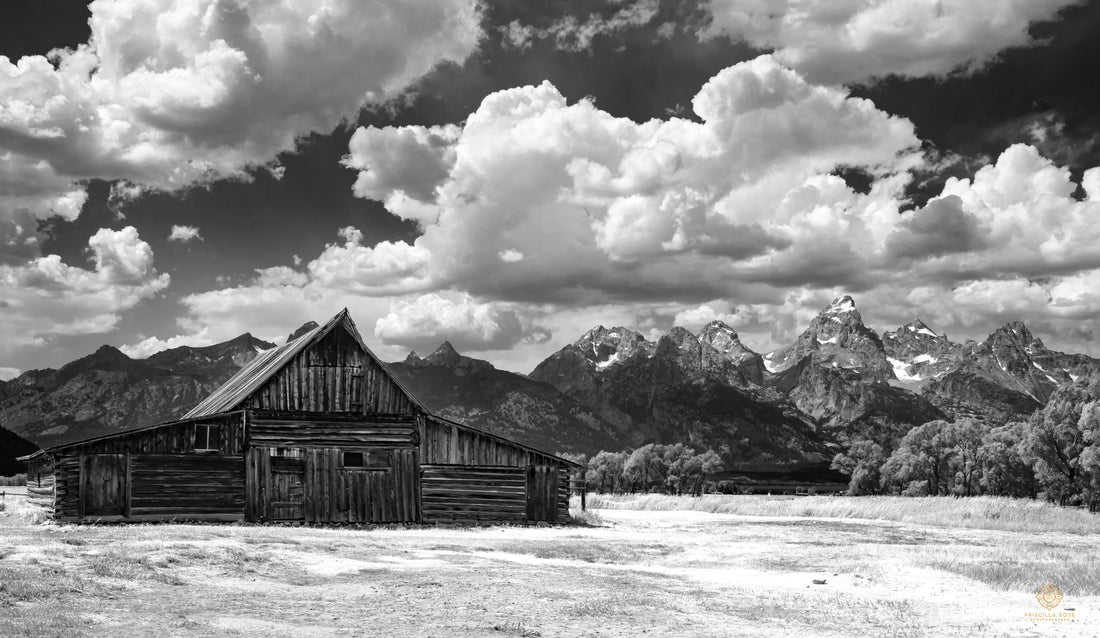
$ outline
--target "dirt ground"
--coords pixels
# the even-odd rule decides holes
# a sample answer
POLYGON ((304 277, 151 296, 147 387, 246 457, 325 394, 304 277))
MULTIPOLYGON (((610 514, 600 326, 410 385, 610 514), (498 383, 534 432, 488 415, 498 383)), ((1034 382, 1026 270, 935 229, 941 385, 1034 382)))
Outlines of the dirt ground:
POLYGON ((1049 577, 1074 566, 1052 565, 1050 573, 1034 573, 1034 584, 1005 589, 957 574, 951 563, 986 556, 1007 560, 1020 548, 1040 546, 1052 556, 1093 556, 1096 536, 949 529, 876 521, 754 517, 688 512, 601 511, 599 527, 535 527, 338 529, 233 525, 61 526, 31 523, 10 508, 0 515, 0 636, 311 636, 515 637, 778 636, 1100 636, 1100 596, 1067 593, 1055 612, 1074 615, 1071 621, 1030 620, 1026 613, 1046 613, 1033 596, 1049 577))

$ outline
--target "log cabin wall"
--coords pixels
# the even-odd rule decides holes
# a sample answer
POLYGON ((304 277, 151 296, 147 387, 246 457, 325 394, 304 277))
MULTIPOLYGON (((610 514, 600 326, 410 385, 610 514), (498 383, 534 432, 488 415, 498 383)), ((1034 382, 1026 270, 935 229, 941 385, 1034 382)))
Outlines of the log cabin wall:
POLYGON ((410 398, 375 359, 367 354, 354 336, 342 325, 338 325, 316 343, 296 355, 250 396, 250 406, 256 409, 295 412, 338 412, 368 414, 415 414, 416 407, 410 398))
POLYGON ((83 522, 133 520, 240 520, 244 514, 244 456, 245 419, 243 411, 194 420, 171 423, 60 448, 51 454, 55 479, 54 516, 60 521, 83 522))
POLYGON ((568 515, 569 481, 570 465, 559 458, 475 429, 429 415, 423 419, 419 445, 422 468, 422 503, 424 522, 449 523, 479 521, 497 522, 518 521, 564 521, 568 515))
POLYGON ((565 466, 564 462, 556 457, 491 434, 429 415, 424 418, 420 443, 421 463, 428 464, 473 465, 523 467, 534 465, 565 466))
POLYGON ((371 445, 345 445, 340 447, 315 447, 303 448, 258 446, 249 450, 247 458, 247 519, 257 521, 294 521, 316 523, 347 523, 352 524, 408 522, 419 522, 421 518, 420 468, 417 447, 394 448, 371 445))
POLYGON ((56 481, 53 457, 43 455, 28 463, 27 482, 27 494, 28 502, 43 508, 49 516, 53 516, 56 506, 56 481))
POLYGON ((422 467, 423 522, 428 523, 503 522, 522 522, 527 520, 526 467, 476 467, 445 465, 426 465, 422 467))
POLYGON ((291 413, 264 411, 249 411, 249 445, 271 447, 415 447, 419 440, 418 417, 410 414, 372 415, 365 416, 342 414, 291 413))

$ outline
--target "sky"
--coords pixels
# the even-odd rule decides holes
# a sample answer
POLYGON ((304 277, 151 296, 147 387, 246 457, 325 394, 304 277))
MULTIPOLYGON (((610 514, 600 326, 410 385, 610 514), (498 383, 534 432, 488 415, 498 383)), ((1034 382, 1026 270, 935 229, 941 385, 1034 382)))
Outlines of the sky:
POLYGON ((953 339, 980 339, 1007 321, 1022 320, 1052 348, 1100 356, 1100 109, 1100 0, 556 0, 552 2, 421 0, 41 0, 6 7, 0 36, 0 380, 33 368, 56 367, 110 343, 135 358, 180 345, 209 345, 246 332, 279 343, 297 326, 349 308, 368 345, 387 361, 442 343, 522 373, 596 325, 623 325, 655 338, 676 324, 695 330, 716 318, 735 328, 747 345, 763 353, 790 342, 832 298, 850 293, 868 325, 882 331, 919 319, 953 339))

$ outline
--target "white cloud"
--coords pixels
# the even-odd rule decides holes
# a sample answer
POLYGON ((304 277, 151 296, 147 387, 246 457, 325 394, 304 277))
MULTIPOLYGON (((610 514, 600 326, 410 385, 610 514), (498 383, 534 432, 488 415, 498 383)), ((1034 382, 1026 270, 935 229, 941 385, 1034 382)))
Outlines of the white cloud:
POLYGON ((262 270, 248 284, 187 296, 183 330, 221 340, 247 331, 274 340, 308 319, 321 320, 347 305, 362 325, 376 327, 380 355, 397 359, 410 344, 426 348, 447 337, 511 369, 529 371, 536 362, 598 323, 634 326, 645 332, 720 318, 735 326, 747 345, 763 352, 788 342, 836 295, 853 293, 867 322, 878 329, 891 329, 918 316, 955 337, 981 337, 1008 319, 1027 319, 1056 345, 1076 339, 1095 351, 1096 287, 1100 169, 1088 170, 1082 179, 1089 199, 1076 202, 1068 173, 1027 146, 1013 146, 969 180, 951 180, 926 209, 899 214, 910 168, 923 167, 912 125, 847 94, 843 88, 816 86, 766 56, 720 72, 701 89, 693 104, 701 122, 674 118, 638 123, 603 112, 587 101, 570 104, 551 84, 523 87, 490 94, 460 128, 432 138, 432 129, 417 127, 372 129, 367 143, 353 144, 347 164, 360 169, 360 192, 384 201, 394 214, 419 222, 424 232, 416 241, 364 245, 363 233, 348 227, 312 261, 262 270), (875 177, 869 193, 860 195, 831 173, 838 165, 858 166, 875 177), (548 332, 556 337, 547 343, 535 338, 548 332))
POLYGON ((752 305, 731 306, 728 302, 716 300, 711 302, 679 311, 673 316, 673 325, 684 327, 693 330, 697 330, 714 321, 720 321, 737 330, 754 327, 760 319, 761 307, 752 305))
MULTIPOLYGON (((954 275, 969 279, 1036 278, 1058 276, 1100 268, 1100 202, 1091 198, 1078 202, 1073 195, 1078 186, 1071 181, 1068 169, 1058 167, 1027 145, 1014 145, 1003 152, 994 163, 979 169, 972 180, 948 178, 940 199, 932 201, 926 209, 913 214, 917 220, 943 206, 949 206, 956 221, 944 220, 937 213, 934 226, 944 235, 932 242, 942 247, 942 241, 953 242, 954 249, 945 252, 928 249, 926 235, 920 236, 906 220, 890 240, 900 240, 910 247, 921 241, 921 249, 911 254, 919 260, 909 266, 915 276, 940 279, 954 275), (969 229, 964 231, 957 221, 964 218, 969 229)), ((1085 173, 1084 183, 1087 190, 1099 171, 1094 168, 1085 173)))
POLYGON ((372 247, 366 247, 361 244, 363 235, 358 229, 347 227, 340 231, 344 244, 329 244, 319 256, 307 265, 309 281, 320 287, 370 295, 395 294, 424 289, 429 285, 427 269, 429 257, 427 249, 404 242, 383 241, 372 247))
POLYGON ((349 165, 366 166, 357 183, 387 184, 393 190, 356 191, 385 202, 393 214, 420 222, 425 232, 415 243, 432 284, 503 299, 594 300, 605 293, 620 296, 716 295, 738 292, 755 279, 812 277, 823 271, 814 260, 799 257, 823 245, 833 250, 817 257, 827 262, 880 239, 896 220, 896 196, 905 178, 890 176, 919 161, 912 123, 876 110, 869 101, 848 97, 843 89, 809 85, 797 74, 765 56, 721 71, 702 88, 692 104, 702 123, 675 118, 638 123, 609 115, 586 100, 570 105, 550 83, 500 91, 486 97, 445 151, 433 145, 431 174, 446 164, 447 176, 431 178, 433 199, 420 203, 433 209, 429 216, 392 204, 394 195, 407 192, 404 183, 420 183, 421 171, 411 169, 408 181, 397 174, 375 179, 370 166, 407 166, 408 139, 428 139, 433 131, 417 126, 359 130, 374 141, 365 154, 363 145, 352 145, 349 165), (861 166, 881 178, 871 196, 857 196, 839 179, 821 175, 840 164, 861 166), (523 260, 501 259, 521 253, 523 260))
POLYGON ((386 343, 422 349, 431 349, 443 341, 450 341, 457 349, 481 351, 508 348, 519 342, 524 336, 524 328, 516 313, 492 303, 479 303, 468 295, 431 293, 407 299, 393 300, 389 313, 375 323, 374 333, 386 343))
POLYGON ((815 82, 836 83, 862 82, 889 75, 915 77, 946 75, 956 70, 971 71, 981 67, 1008 48, 1035 44, 1028 31, 1029 24, 1055 18, 1060 10, 1080 0, 813 0, 710 0, 711 25, 706 29, 706 35, 725 35, 763 49, 773 49, 777 59, 803 73, 815 82))
POLYGON ((202 237, 197 227, 184 225, 172 225, 168 241, 176 241, 184 243, 194 240, 202 241, 202 237))
POLYGON ((140 238, 135 228, 127 227, 117 231, 101 228, 88 242, 94 268, 90 270, 65 264, 56 254, 40 257, 18 266, 0 266, 0 305, 5 321, 6 339, 0 342, 0 355, 26 345, 44 343, 50 336, 104 333, 114 328, 120 319, 120 314, 167 287, 170 275, 157 273, 153 265, 153 253, 149 245, 140 238))
POLYGON ((504 42, 517 49, 528 49, 534 39, 552 40, 558 49, 568 51, 583 51, 589 49, 594 39, 628 29, 649 24, 657 16, 660 0, 637 0, 619 3, 624 5, 612 14, 605 17, 593 12, 584 19, 569 15, 544 28, 537 28, 514 20, 507 25, 499 28, 504 42))
POLYGON ((149 188, 172 190, 221 178, 247 178, 247 167, 269 164, 279 152, 294 149, 296 137, 312 131, 329 131, 366 103, 380 103, 395 96, 442 61, 462 62, 476 47, 481 37, 480 10, 473 0, 366 2, 347 0, 294 0, 225 2, 214 0, 97 1, 90 5, 91 40, 78 48, 14 60, 0 56, 0 173, 0 191, 10 195, 0 215, 9 218, 18 210, 27 209, 40 218, 54 213, 73 219, 85 200, 80 181, 89 178, 124 179, 149 188))
POLYGON ((13 379, 21 374, 21 370, 16 368, 8 367, 0 367, 0 381, 9 381, 13 379))
POLYGON ((183 346, 196 347, 201 347, 215 344, 215 340, 204 334, 196 335, 183 335, 162 339, 155 337, 147 337, 134 344, 121 345, 118 349, 131 358, 144 359, 156 353, 169 349, 183 346))

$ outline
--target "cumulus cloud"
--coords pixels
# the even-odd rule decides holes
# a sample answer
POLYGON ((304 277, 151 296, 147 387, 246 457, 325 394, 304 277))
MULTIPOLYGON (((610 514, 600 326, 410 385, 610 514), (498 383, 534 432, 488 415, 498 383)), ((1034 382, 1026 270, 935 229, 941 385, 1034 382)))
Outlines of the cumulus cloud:
POLYGON ((450 338, 465 349, 492 353, 512 369, 528 370, 539 360, 597 323, 631 325, 649 332, 721 318, 734 325, 748 345, 762 351, 787 343, 835 296, 854 293, 869 324, 887 330, 919 317, 957 337, 981 337, 1008 319, 1032 320, 1055 344, 1091 338, 1090 323, 1097 315, 1100 167, 1084 172, 1082 201, 1069 173, 1029 146, 1012 146, 968 180, 951 180, 922 210, 900 213, 906 185, 913 171, 928 168, 911 125, 836 87, 815 85, 768 55, 721 71, 702 88, 693 103, 697 121, 675 117, 639 123, 605 113, 587 100, 571 104, 549 83, 491 93, 461 126, 361 129, 345 163, 360 172, 356 192, 384 202, 392 213, 417 222, 424 233, 413 242, 396 241, 365 245, 363 233, 349 226, 313 260, 262 270, 244 285, 188 295, 183 330, 223 340, 247 330, 265 338, 280 338, 291 328, 349 306, 383 356, 398 357, 405 346, 428 347, 450 338), (856 192, 834 173, 838 166, 857 168, 871 178, 870 188, 856 192), (558 340, 538 343, 548 331, 558 340))
POLYGON ((0 354, 21 346, 44 343, 50 336, 104 333, 114 328, 120 319, 120 314, 167 287, 170 275, 157 273, 154 267, 152 250, 132 226, 117 231, 101 229, 88 241, 92 270, 63 263, 57 254, 40 257, 18 266, 0 266, 0 298, 8 337, 0 346, 0 354))
MULTIPOLYGON (((1081 181, 1087 197, 1078 202, 1070 175, 1029 145, 1012 146, 970 180, 949 179, 941 193, 922 209, 901 214, 905 186, 915 171, 929 168, 909 122, 878 111, 870 101, 852 98, 841 88, 812 84, 768 55, 720 71, 692 101, 699 122, 676 118, 638 123, 602 112, 586 100, 571 105, 548 83, 493 93, 469 116, 448 150, 434 148, 432 158, 446 157, 447 176, 432 178, 433 199, 418 200, 431 216, 389 205, 404 182, 393 174, 372 183, 394 183, 390 191, 370 193, 397 215, 420 222, 424 234, 403 250, 420 249, 422 291, 449 289, 487 301, 581 307, 618 302, 661 308, 661 327, 676 321, 695 324, 707 317, 734 319, 733 308, 753 308, 752 320, 738 318, 753 339, 776 345, 792 337, 833 296, 850 292, 891 309, 869 313, 887 329, 916 317, 942 318, 944 327, 974 335, 1010 315, 1040 317, 1056 333, 1091 307, 1083 283, 1100 264, 1097 213, 1100 168, 1086 171, 1081 181), (873 179, 868 192, 857 192, 833 173, 838 166, 857 167, 873 179), (987 301, 1002 293, 1014 299, 1009 305, 987 301), (1055 310, 1053 291, 1060 285, 1062 306, 1055 310)), ((377 139, 424 139, 431 131, 420 127, 392 127, 370 131, 375 140, 359 179, 371 179, 371 166, 402 165, 402 157, 388 158, 379 151, 407 152, 400 143, 384 144, 377 139)), ((563 333, 551 317, 543 318, 556 334, 563 333)))
POLYGON ((701 123, 678 118, 638 123, 603 112, 587 101, 571 104, 549 83, 491 93, 468 118, 447 151, 433 145, 429 160, 433 196, 414 211, 393 204, 394 196, 410 193, 407 183, 420 183, 424 171, 410 169, 408 180, 382 170, 382 166, 404 166, 425 147, 404 142, 431 138, 433 130, 417 126, 359 130, 373 142, 351 146, 348 166, 363 166, 357 184, 373 184, 369 192, 357 187, 357 193, 383 201, 394 215, 420 222, 425 233, 415 241, 431 284, 509 300, 591 300, 606 295, 635 298, 687 295, 711 299, 776 276, 807 277, 822 272, 813 259, 799 258, 821 244, 834 247, 819 259, 831 261, 885 235, 897 214, 892 197, 904 184, 904 168, 920 161, 912 123, 879 111, 868 101, 851 97, 842 88, 813 86, 767 55, 722 71, 701 88, 692 105, 701 123), (841 179, 824 175, 839 165, 860 166, 879 180, 870 196, 851 192, 841 179), (436 169, 445 165, 448 173, 440 180, 436 169))
POLYGON ((1001 0, 862 0, 839 2, 831 0, 710 0, 711 25, 703 32, 707 35, 724 35, 762 49, 771 49, 780 61, 802 72, 815 82, 836 83, 862 82, 890 75, 911 77, 940 76, 956 71, 969 72, 982 67, 1007 48, 1034 45, 1028 29, 1032 23, 1055 18, 1060 10, 1079 0, 1034 0, 1005 2, 1001 0))
POLYGON ((513 346, 524 337, 524 327, 515 312, 501 308, 492 303, 479 303, 468 295, 447 295, 432 293, 408 299, 395 300, 391 305, 389 313, 375 322, 374 333, 385 342, 421 350, 433 348, 443 341, 450 341, 457 349, 479 351, 501 349, 513 346))
POLYGON ((1078 187, 1071 179, 1069 171, 1042 157, 1033 146, 1015 145, 1005 150, 995 162, 979 169, 972 180, 948 178, 940 200, 931 203, 893 236, 894 245, 919 241, 914 224, 922 224, 921 218, 930 211, 934 220, 941 220, 946 206, 956 211, 948 214, 956 219, 965 219, 956 230, 970 237, 962 247, 959 239, 952 239, 954 249, 965 248, 965 252, 938 256, 929 254, 923 262, 913 266, 915 274, 937 278, 955 276, 971 279, 1038 278, 1063 275, 1100 268, 1100 205, 1088 190, 1100 172, 1100 168, 1089 169, 1082 180, 1089 197, 1081 202, 1073 196, 1078 187))
POLYGON ((21 374, 21 370, 16 368, 8 367, 0 367, 0 381, 9 381, 13 379, 21 374))
POLYGON ((269 164, 279 152, 293 149, 298 136, 314 131, 328 131, 366 103, 379 103, 393 97, 442 62, 461 62, 475 49, 481 36, 479 8, 472 0, 377 2, 302 0, 268 2, 207 0, 97 1, 90 5, 91 40, 77 48, 12 61, 0 55, 0 190, 7 197, 0 217, 10 218, 21 209, 40 218, 54 214, 74 218, 85 200, 80 182, 87 178, 126 179, 149 188, 172 190, 225 177, 247 179, 249 167, 269 164))
POLYGON ((183 225, 172 225, 168 240, 184 243, 194 240, 202 240, 198 227, 183 225))

